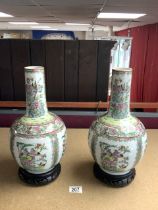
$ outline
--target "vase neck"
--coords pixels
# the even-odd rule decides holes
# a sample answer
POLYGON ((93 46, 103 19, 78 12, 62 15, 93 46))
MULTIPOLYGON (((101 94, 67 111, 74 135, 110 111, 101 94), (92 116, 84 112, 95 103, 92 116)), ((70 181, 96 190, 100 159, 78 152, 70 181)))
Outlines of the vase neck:
POLYGON ((25 67, 25 78, 26 96, 26 116, 29 117, 34 118, 44 116, 48 111, 46 101, 45 85, 44 68, 42 67, 35 67, 31 66, 29 67, 25 67))
POLYGON ((132 73, 130 68, 120 71, 122 70, 113 70, 112 75, 111 91, 111 95, 110 106, 108 114, 112 117, 116 119, 120 119, 127 118, 130 114, 130 97, 131 79, 132 73))

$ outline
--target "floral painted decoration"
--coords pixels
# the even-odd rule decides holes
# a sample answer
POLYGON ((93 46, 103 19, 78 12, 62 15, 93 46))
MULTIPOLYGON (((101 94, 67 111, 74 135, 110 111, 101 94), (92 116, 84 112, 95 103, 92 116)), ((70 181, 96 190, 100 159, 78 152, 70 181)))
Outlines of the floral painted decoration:
POLYGON ((128 154, 130 151, 128 147, 122 146, 110 145, 106 143, 102 142, 100 142, 101 153, 101 157, 102 167, 106 170, 111 170, 119 172, 120 171, 128 166, 128 162, 129 158, 128 159, 128 154))
POLYGON ((17 146, 19 153, 19 158, 23 167, 28 168, 34 168, 39 169, 43 168, 46 164, 47 162, 46 149, 45 144, 39 144, 39 143, 35 145, 31 144, 28 144, 17 142, 17 146))

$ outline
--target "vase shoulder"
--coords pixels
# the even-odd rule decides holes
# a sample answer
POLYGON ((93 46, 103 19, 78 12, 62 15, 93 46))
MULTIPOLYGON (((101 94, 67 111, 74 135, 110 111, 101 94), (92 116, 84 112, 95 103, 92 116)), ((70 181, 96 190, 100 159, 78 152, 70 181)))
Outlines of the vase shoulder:
POLYGON ((26 115, 23 116, 15 121, 12 126, 12 131, 16 132, 15 133, 15 134, 28 135, 42 135, 48 133, 56 133, 63 129, 65 126, 62 120, 56 115, 52 113, 49 112, 45 115, 40 117, 34 118, 27 117, 26 115))
POLYGON ((132 138, 141 136, 145 134, 145 130, 144 126, 139 119, 130 115, 126 118, 122 119, 115 119, 110 116, 107 114, 104 115, 98 118, 92 125, 92 130, 94 127, 95 132, 97 132, 97 135, 105 135, 110 137, 127 138, 132 138))

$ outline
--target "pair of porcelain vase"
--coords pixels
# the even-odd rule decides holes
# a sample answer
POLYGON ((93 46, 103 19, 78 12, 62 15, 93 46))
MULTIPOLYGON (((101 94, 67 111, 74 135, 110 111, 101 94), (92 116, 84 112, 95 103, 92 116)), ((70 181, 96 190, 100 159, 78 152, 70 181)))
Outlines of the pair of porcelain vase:
MULTIPOLYGON (((60 173, 61 168, 60 161, 64 153, 66 142, 66 128, 63 122, 59 117, 52 113, 48 112, 46 101, 45 86, 44 71, 44 67, 38 66, 29 66, 25 68, 26 105, 26 114, 14 122, 10 130, 11 136, 10 142, 12 154, 19 166, 19 177, 24 181, 30 184, 39 185, 46 184, 56 179, 60 173)), ((94 168, 94 173, 97 178, 104 182, 113 186, 119 187, 127 185, 134 179, 135 173, 134 167, 143 155, 146 146, 147 136, 143 124, 136 118, 131 116, 129 104, 130 100, 130 91, 132 70, 129 68, 119 68, 113 69, 112 78, 110 107, 108 113, 98 118, 92 125, 89 131, 89 145, 93 157, 95 161, 94 168)))

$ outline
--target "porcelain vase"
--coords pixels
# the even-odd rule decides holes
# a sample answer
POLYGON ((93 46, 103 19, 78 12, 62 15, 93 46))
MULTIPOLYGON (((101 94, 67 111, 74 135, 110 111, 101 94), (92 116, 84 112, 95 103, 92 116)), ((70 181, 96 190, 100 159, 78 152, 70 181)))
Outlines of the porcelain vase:
POLYGON ((59 117, 52 113, 48 112, 46 101, 45 84, 44 67, 38 66, 29 66, 25 68, 25 77, 26 99, 26 114, 20 118, 15 121, 11 127, 10 132, 11 135, 10 140, 10 146, 12 154, 14 158, 19 166, 19 175, 22 180, 30 184, 39 185, 47 184, 57 178, 60 173, 61 168, 60 163, 63 154, 64 154, 66 138, 66 128, 63 122, 59 117))
POLYGON ((133 180, 135 176, 135 166, 143 156, 146 147, 147 141, 147 135, 144 126, 140 120, 130 114, 130 92, 131 86, 132 68, 117 68, 112 70, 111 96, 110 105, 108 112, 105 115, 101 116, 95 121, 92 124, 89 131, 89 146, 91 150, 92 155, 95 161, 94 168, 94 175, 101 181, 108 184, 116 187, 120 187, 125 186, 133 180))

